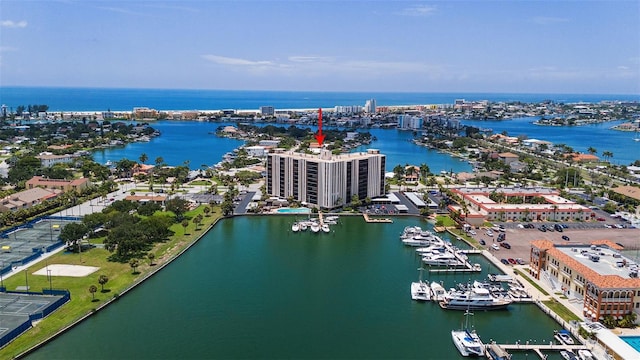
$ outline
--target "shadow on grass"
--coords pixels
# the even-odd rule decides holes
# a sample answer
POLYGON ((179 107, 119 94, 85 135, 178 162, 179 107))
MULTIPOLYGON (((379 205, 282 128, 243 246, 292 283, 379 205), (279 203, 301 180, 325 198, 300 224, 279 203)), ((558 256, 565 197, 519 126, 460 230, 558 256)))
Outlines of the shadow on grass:
POLYGON ((97 302, 101 300, 99 299, 94 299, 96 298, 92 299, 92 302, 97 302))
POLYGON ((111 292, 111 289, 105 289, 101 290, 101 293, 107 293, 111 292))

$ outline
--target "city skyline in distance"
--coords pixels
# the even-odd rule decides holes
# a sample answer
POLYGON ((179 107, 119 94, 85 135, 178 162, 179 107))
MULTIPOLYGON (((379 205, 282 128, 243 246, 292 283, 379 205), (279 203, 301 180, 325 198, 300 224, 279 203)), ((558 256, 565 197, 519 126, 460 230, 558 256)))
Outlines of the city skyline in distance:
POLYGON ((457 1, 451 2, 319 1, 183 1, 90 1, 9 1, 0 3, 0 86, 52 86, 134 88, 312 91, 569 93, 640 94, 640 7, 637 1, 556 1, 457 1))

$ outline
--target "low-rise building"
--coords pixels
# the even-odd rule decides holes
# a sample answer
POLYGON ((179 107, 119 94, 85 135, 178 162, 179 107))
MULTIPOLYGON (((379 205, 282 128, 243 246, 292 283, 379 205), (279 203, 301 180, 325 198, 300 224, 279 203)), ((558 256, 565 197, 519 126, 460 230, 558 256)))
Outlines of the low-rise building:
POLYGON ((472 225, 480 225, 485 221, 586 221, 591 219, 593 212, 592 210, 560 196, 558 190, 546 188, 478 188, 466 187, 451 190, 462 199, 462 203, 455 205, 450 205, 449 209, 460 214, 462 219, 472 225), (498 197, 498 201, 491 199, 498 197))
POLYGON ((582 302, 583 315, 586 319, 594 321, 603 321, 607 316, 611 316, 618 320, 633 312, 640 318, 640 278, 638 278, 638 264, 619 253, 620 247, 608 240, 595 241, 588 245, 577 245, 555 244, 548 240, 536 240, 531 243, 530 258, 530 273, 537 279, 547 279, 568 297, 582 302))
POLYGON ((72 163, 77 156, 72 154, 62 155, 56 155, 44 153, 35 157, 40 160, 43 167, 50 167, 56 164, 61 163, 72 163))
POLYGON ((58 196, 61 192, 61 190, 48 189, 38 188, 34 188, 25 190, 8 196, 0 200, 0 212, 15 211, 23 209, 27 209, 33 206, 41 203, 46 200, 52 199, 58 196))
POLYGON ((25 182, 25 187, 28 189, 38 188, 63 190, 63 192, 74 191, 79 192, 91 185, 89 179, 85 178, 75 179, 71 180, 61 179, 49 179, 39 176, 35 176, 25 182))

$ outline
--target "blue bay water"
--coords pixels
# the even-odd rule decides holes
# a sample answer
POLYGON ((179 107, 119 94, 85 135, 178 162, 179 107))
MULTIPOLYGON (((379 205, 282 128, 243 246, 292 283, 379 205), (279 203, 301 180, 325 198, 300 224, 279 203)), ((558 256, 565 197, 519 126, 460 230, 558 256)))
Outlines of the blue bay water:
MULTIPOLYGON (((19 105, 38 104, 48 104, 52 111, 104 111, 108 109, 130 111, 133 107, 144 106, 164 110, 217 109, 255 109, 265 105, 281 108, 305 108, 332 107, 338 105, 363 105, 367 99, 375 98, 379 106, 390 105, 431 104, 452 104, 455 99, 536 102, 547 100, 562 102, 597 102, 607 100, 640 101, 640 94, 511 94, 489 93, 429 93, 327 92, 245 91, 153 89, 58 88, 38 87, 0 87, 0 102, 14 109, 19 105)), ((207 133, 220 124, 162 121, 153 124, 164 134, 148 143, 132 144, 122 148, 104 150, 95 154, 96 160, 104 163, 108 160, 115 161, 125 158, 137 160, 142 152, 147 153, 151 162, 160 155, 168 165, 180 165, 188 160, 191 168, 196 169, 205 164, 210 165, 217 163, 222 155, 241 144, 238 140, 218 139, 207 133)), ((632 141, 633 134, 609 129, 615 122, 577 127, 539 127, 530 123, 535 119, 525 118, 503 121, 463 121, 464 124, 491 128, 497 133, 505 131, 512 135, 522 135, 558 143, 564 143, 583 153, 590 147, 595 147, 600 155, 603 151, 611 151, 614 155, 611 161, 615 164, 627 165, 640 158, 640 142, 632 141)), ((393 131, 372 129, 371 133, 379 139, 370 146, 378 148, 388 156, 388 171, 398 164, 428 164, 434 173, 443 170, 469 171, 472 167, 447 156, 409 143, 411 133, 400 133, 393 131)))
MULTIPOLYGON (((217 137, 211 133, 221 126, 236 125, 235 123, 218 123, 183 121, 164 121, 151 122, 151 126, 160 131, 162 135, 147 142, 133 143, 125 146, 100 150, 94 153, 94 160, 103 164, 109 161, 115 162, 126 158, 137 162, 142 153, 146 153, 150 163, 154 163, 157 157, 162 157, 166 164, 173 166, 182 165, 188 160, 190 169, 199 169, 203 165, 213 165, 220 161, 224 154, 243 144, 243 141, 217 137)), ((427 164, 434 173, 442 170, 459 172, 472 170, 472 166, 466 162, 462 162, 445 154, 416 145, 410 142, 413 133, 392 129, 370 129, 371 134, 378 139, 369 145, 355 149, 355 151, 364 151, 368 148, 380 149, 387 157, 387 171, 391 171, 396 165, 413 164, 427 164)), ((310 127, 311 131, 316 131, 316 127, 310 127)))
MULTIPOLYGON (((263 216, 227 219, 220 222, 193 247, 168 267, 116 302, 30 355, 28 359, 374 359, 462 359, 451 341, 450 330, 459 328, 463 321, 463 312, 442 310, 436 303, 421 303, 410 300, 410 283, 417 280, 420 261, 413 248, 403 246, 398 237, 404 227, 410 225, 431 226, 416 217, 396 217, 393 224, 367 224, 360 216, 343 216, 330 234, 292 233, 289 229, 296 216, 263 216)), ((513 305, 504 311, 476 311, 473 324, 484 341, 496 340, 500 343, 530 342, 549 343, 558 325, 532 304, 513 305)), ((447 288, 474 278, 482 279, 498 270, 481 256, 472 255, 471 261, 481 263, 483 270, 482 274, 456 273, 444 274, 424 273, 425 280, 441 282, 447 288)), ((514 359, 526 359, 525 354, 514 354, 514 359)))
POLYGON ((483 121, 463 120, 462 124, 483 128, 491 128, 496 133, 506 132, 511 136, 518 136, 525 135, 529 138, 549 141, 555 144, 565 144, 572 147, 576 151, 587 153, 588 147, 594 147, 597 151, 596 155, 602 158, 602 151, 610 151, 615 155, 608 161, 617 165, 628 165, 640 159, 640 141, 634 141, 634 133, 614 130, 610 128, 626 121, 617 121, 579 126, 568 127, 548 126, 537 126, 532 123, 539 118, 517 118, 512 120, 492 121, 483 121))

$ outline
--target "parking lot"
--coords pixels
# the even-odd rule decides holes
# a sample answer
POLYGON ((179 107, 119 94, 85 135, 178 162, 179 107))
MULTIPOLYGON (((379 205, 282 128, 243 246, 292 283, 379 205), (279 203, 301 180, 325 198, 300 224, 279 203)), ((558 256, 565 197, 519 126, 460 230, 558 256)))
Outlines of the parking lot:
POLYGON ((545 239, 560 244, 590 244, 591 241, 606 239, 624 246, 626 250, 640 250, 640 229, 629 229, 605 228, 603 224, 592 222, 590 223, 580 223, 575 226, 569 226, 561 232, 556 231, 550 232, 541 232, 536 226, 532 229, 522 229, 517 227, 515 223, 510 223, 514 226, 505 226, 505 242, 511 245, 511 250, 500 246, 498 251, 492 249, 492 244, 498 244, 496 231, 492 237, 486 235, 486 229, 477 229, 474 238, 478 240, 484 240, 488 249, 493 252, 497 258, 521 258, 528 263, 531 248, 530 245, 531 241, 545 239), (561 236, 567 236, 569 240, 563 240, 561 236))

